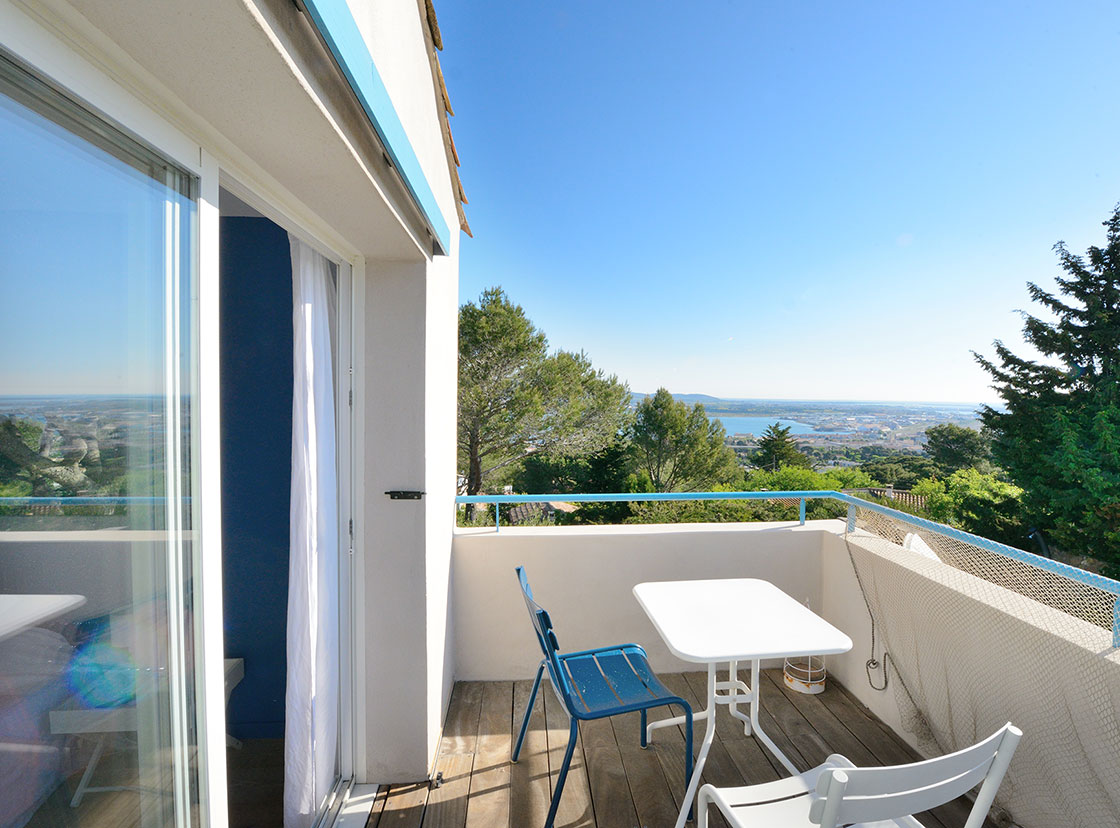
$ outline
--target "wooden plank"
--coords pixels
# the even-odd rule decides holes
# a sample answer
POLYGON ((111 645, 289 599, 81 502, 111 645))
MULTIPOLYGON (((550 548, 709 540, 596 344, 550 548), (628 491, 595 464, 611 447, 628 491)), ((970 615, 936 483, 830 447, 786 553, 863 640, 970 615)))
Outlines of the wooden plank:
POLYGON ((798 693, 786 686, 780 670, 763 670, 765 686, 764 696, 771 698, 782 696, 801 714, 825 744, 828 753, 838 753, 845 756, 858 766, 875 766, 881 764, 875 755, 845 727, 839 721, 824 705, 818 696, 798 693))
MULTIPOLYGON (((725 707, 716 718, 716 729, 717 737, 724 745, 729 755, 745 780, 745 784, 757 784, 776 780, 787 774, 783 768, 779 772, 780 765, 756 739, 745 735, 743 723, 731 716, 725 707)), ((695 696, 699 697, 706 694, 706 673, 689 673, 685 675, 695 696)))
MULTIPOLYGON (((761 701, 760 719, 766 732, 799 770, 807 770, 823 762, 830 752, 826 743, 794 705, 763 676, 760 680, 759 692, 761 701)), ((743 679, 749 683, 749 671, 743 679)))
POLYGON ((454 685, 444 725, 435 771, 442 781, 437 788, 434 784, 429 793, 423 820, 424 828, 464 828, 481 710, 483 687, 480 682, 459 682, 454 685))
POLYGON ((830 676, 827 690, 818 697, 823 705, 827 708, 874 754, 881 764, 903 764, 920 760, 920 756, 907 744, 894 738, 892 731, 880 722, 870 710, 850 695, 846 689, 830 676))
POLYGON ((606 719, 581 722, 580 732, 594 812, 595 825, 599 828, 633 828, 638 822, 620 753, 610 721, 606 719))
MULTIPOLYGON (((653 749, 642 749, 640 745, 640 714, 636 712, 612 717, 611 722, 640 826, 669 826, 674 824, 680 808, 673 796, 661 761, 653 749)), ((683 755, 683 745, 680 749, 683 755)))
POLYGON ((366 828, 378 828, 379 820, 384 808, 389 786, 385 785, 380 785, 377 791, 371 811, 366 824, 366 828))
MULTIPOLYGON (((549 776, 544 710, 539 693, 530 718, 530 724, 518 762, 510 767, 510 825, 514 828, 543 825, 547 816, 551 792, 549 776)), ((511 724, 511 738, 515 743, 526 707, 533 682, 527 680, 515 682, 513 690, 513 714, 511 724)), ((542 692, 551 692, 549 688, 543 687, 542 692)))
POLYGON ((443 774, 441 786, 432 788, 429 794, 423 821, 424 828, 465 828, 474 753, 451 753, 443 756, 437 763, 437 771, 443 774))
POLYGON ((511 730, 520 724, 513 711, 513 682, 488 682, 483 685, 476 745, 465 823, 468 828, 510 828, 510 756, 512 748, 511 730))
POLYGON ((483 682, 455 682, 444 724, 440 747, 439 755, 462 754, 473 754, 476 749, 483 691, 483 682))
MULTIPOLYGON (((581 743, 577 742, 555 819, 555 828, 595 828, 595 819, 588 776, 581 743)), ((557 698, 552 688, 546 682, 540 691, 545 708, 545 713, 550 783, 550 790, 554 792, 569 736, 569 721, 566 711, 557 698)))
POLYGON ((416 783, 389 786, 384 806, 376 828, 420 828, 429 792, 428 781, 416 783))

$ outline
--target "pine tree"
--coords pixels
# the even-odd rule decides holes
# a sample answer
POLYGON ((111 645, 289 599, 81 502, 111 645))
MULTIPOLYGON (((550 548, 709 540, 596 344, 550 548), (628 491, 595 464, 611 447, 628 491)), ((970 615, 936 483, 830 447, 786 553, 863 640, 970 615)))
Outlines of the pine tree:
POLYGON ((1106 223, 1106 247, 1090 247, 1085 258, 1072 254, 1061 241, 1055 246, 1065 277, 1057 277, 1058 296, 1028 282, 1030 297, 1055 315, 1051 322, 1024 313, 1024 338, 1048 359, 1044 363, 1019 357, 997 340, 995 361, 974 354, 981 365, 993 376, 993 387, 1004 401, 1005 412, 985 406, 981 418, 993 435, 992 457, 1024 491, 1023 499, 1028 518, 1064 550, 1104 560, 1112 574, 1120 573, 1120 204, 1106 223))
POLYGON ((690 409, 684 402, 677 400, 663 387, 651 397, 647 397, 638 403, 630 433, 631 446, 640 471, 646 473, 655 492, 705 491, 717 486, 736 485, 742 476, 733 450, 725 445, 726 435, 722 422, 708 419, 703 405, 697 403, 690 409))
POLYGON ((779 422, 769 426, 758 442, 758 449, 752 458, 752 462, 757 468, 773 472, 783 466, 807 467, 811 465, 809 458, 798 450, 796 442, 790 435, 791 426, 782 427, 779 422))

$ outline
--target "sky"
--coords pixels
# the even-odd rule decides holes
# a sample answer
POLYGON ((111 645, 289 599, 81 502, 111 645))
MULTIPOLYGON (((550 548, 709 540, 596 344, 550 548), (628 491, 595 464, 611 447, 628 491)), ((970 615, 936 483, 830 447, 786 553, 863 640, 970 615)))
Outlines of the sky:
POLYGON ((997 338, 1026 356, 1018 310, 1031 310, 1026 282, 1052 287, 1060 272, 1052 246, 1063 239, 1074 253, 1104 242, 1102 223, 1120 199, 1120 107, 1113 83, 1120 67, 1120 4, 1113 2, 630 2, 537 2, 442 0, 436 4, 445 48, 440 57, 455 115, 452 122, 474 239, 462 237, 459 301, 476 300, 483 289, 499 284, 548 336, 552 347, 587 352, 596 367, 617 375, 638 392, 704 393, 729 398, 838 399, 987 402, 997 399, 971 351, 991 355, 997 338))
POLYGON ((0 396, 76 394, 149 394, 163 392, 164 300, 163 226, 167 191, 161 183, 0 94, 0 284, 4 285, 0 316, 0 396))

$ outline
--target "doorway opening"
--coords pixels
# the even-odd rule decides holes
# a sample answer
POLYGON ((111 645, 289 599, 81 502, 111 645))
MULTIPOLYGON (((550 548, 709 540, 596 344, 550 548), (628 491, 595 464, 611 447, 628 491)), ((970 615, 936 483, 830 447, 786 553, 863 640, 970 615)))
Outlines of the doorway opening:
MULTIPOLYGON (((337 600, 342 544, 338 535, 338 516, 344 508, 336 494, 327 505, 310 501, 303 483, 316 458, 301 456, 308 405, 292 405, 298 399, 308 399, 307 378, 327 364, 331 366, 330 390, 318 396, 326 405, 332 434, 345 420, 333 408, 338 386, 337 342, 338 268, 291 237, 284 228, 223 187, 220 199, 222 521, 227 720, 227 767, 230 828, 280 828, 297 787, 303 787, 304 817, 293 822, 310 825, 331 801, 324 791, 340 781, 338 707, 333 719, 313 721, 301 736, 287 709, 291 699, 300 700, 340 695, 340 627, 345 607, 337 600), (293 283, 306 286, 308 256, 318 256, 327 311, 310 331, 304 307, 295 315, 293 283), (330 756, 313 756, 311 769, 286 757, 286 737, 309 740, 313 755, 321 747, 330 756), (326 559, 318 573, 334 580, 333 590, 307 596, 306 564, 317 557, 326 559), (293 649, 287 630, 293 612, 301 637, 308 628, 309 637, 293 649), (332 352, 311 370, 301 360, 313 349, 332 352), (308 513, 314 523, 322 512, 324 525, 310 530, 313 551, 307 559, 308 513)), ((343 492, 340 470, 348 467, 332 456, 327 474, 332 492, 343 492)))

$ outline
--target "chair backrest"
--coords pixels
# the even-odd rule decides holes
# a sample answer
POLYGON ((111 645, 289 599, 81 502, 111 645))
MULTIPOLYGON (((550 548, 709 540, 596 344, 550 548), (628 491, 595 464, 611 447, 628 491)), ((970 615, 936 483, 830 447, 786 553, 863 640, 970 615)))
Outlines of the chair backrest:
POLYGON ((821 774, 809 813, 810 821, 826 828, 856 823, 895 819, 928 810, 958 797, 983 782, 964 828, 979 828, 987 815, 1022 733, 1009 722, 994 734, 973 746, 941 757, 906 765, 871 768, 832 769, 821 774))
POLYGON ((552 682, 557 691, 562 693, 566 704, 570 692, 567 677, 559 662, 559 644, 548 612, 535 601, 523 566, 517 566, 515 570, 539 645, 546 660, 552 682))

